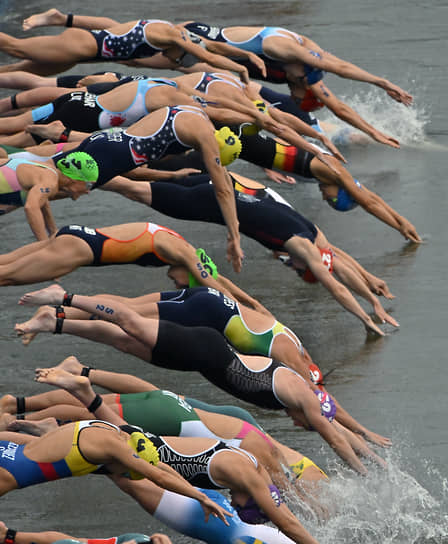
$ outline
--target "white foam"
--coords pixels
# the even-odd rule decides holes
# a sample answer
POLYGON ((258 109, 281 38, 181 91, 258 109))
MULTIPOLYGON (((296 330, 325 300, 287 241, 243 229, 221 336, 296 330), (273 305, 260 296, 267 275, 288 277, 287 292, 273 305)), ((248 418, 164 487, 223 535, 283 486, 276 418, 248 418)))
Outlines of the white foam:
MULTIPOLYGON (((432 544, 443 543, 448 533, 448 518, 447 514, 448 496, 448 482, 429 461, 418 459, 414 449, 409 449, 408 458, 395 447, 387 452, 388 470, 384 471, 369 466, 369 475, 365 478, 357 476, 336 463, 331 466, 331 480, 321 498, 321 502, 331 511, 336 507, 337 511, 327 523, 320 524, 311 518, 303 520, 306 527, 321 544, 343 542, 347 544, 371 543, 388 544, 423 542, 428 539, 433 539, 432 544), (424 474, 425 484, 432 489, 431 494, 411 473, 416 466, 424 474)), ((298 515, 301 509, 292 507, 298 515)))
MULTIPOLYGON (((370 124, 382 132, 399 140, 401 145, 425 144, 429 143, 424 127, 429 123, 429 113, 420 104, 407 107, 394 101, 385 95, 383 91, 373 89, 361 94, 355 93, 349 97, 339 97, 370 124)), ((339 129, 349 126, 328 110, 318 115, 321 121, 332 123, 339 129)), ((352 132, 358 132, 354 127, 352 132)))

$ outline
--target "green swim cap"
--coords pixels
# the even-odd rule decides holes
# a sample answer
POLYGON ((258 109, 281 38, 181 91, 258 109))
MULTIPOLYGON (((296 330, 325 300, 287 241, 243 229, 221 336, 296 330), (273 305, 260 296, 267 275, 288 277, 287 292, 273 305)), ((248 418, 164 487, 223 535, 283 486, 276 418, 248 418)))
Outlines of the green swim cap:
POLYGON ((224 166, 228 165, 238 158, 241 152, 242 148, 242 144, 238 136, 226 126, 225 126, 220 129, 215 131, 215 137, 218 143, 220 151, 220 157, 222 165, 224 166))
MULTIPOLYGON (((196 249, 196 254, 199 260, 208 274, 212 276, 216 280, 218 276, 218 272, 216 264, 213 261, 207 254, 204 249, 200 248, 196 249)), ((195 287, 201 285, 189 271, 189 287, 195 287)))
POLYGON ((56 166, 63 174, 72 179, 87 182, 97 182, 99 175, 99 170, 97 162, 92 156, 85 152, 79 151, 75 151, 70 153, 56 162, 56 166))

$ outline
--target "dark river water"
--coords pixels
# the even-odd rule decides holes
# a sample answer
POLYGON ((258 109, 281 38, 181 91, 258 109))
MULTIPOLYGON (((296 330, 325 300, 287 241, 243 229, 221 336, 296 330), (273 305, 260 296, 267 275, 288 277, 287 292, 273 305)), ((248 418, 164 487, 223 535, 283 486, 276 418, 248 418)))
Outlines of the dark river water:
MULTIPOLYGON (((267 251, 251 240, 242 239, 246 257, 243 272, 237 277, 224 260, 224 228, 173 220, 116 196, 97 192, 75 203, 63 201, 52 206, 59 226, 75 223, 96 227, 148 219, 176 229, 197 247, 207 247, 223 272, 260 300, 281 320, 297 332, 324 373, 332 370, 327 384, 344 406, 367 427, 392 438, 395 446, 385 454, 390 468, 386 474, 374 474, 362 480, 337 469, 332 451, 314 434, 297 431, 283 414, 249 408, 272 435, 310 456, 324 468, 332 467, 335 474, 328 493, 344 508, 326 526, 304 523, 320 542, 443 542, 448 535, 448 498, 447 351, 448 187, 446 178, 447 124, 447 44, 448 4, 440 0, 374 0, 255 1, 211 0, 131 2, 110 1, 96 3, 62 1, 61 10, 111 16, 122 22, 145 17, 178 21, 194 19, 221 25, 252 24, 284 26, 309 36, 326 49, 402 86, 413 94, 416 102, 409 110, 388 98, 385 93, 373 87, 327 75, 325 81, 332 90, 377 127, 401 140, 402 147, 399 151, 373 144, 343 149, 353 174, 414 223, 426 242, 418 247, 407 244, 400 235, 361 210, 339 215, 322 202, 316 184, 306 183, 276 187, 296 208, 321 227, 331 241, 358 259, 367 269, 386 280, 397 299, 384 304, 402 326, 382 339, 367 343, 363 327, 320 287, 307 285, 269 256, 267 251)), ((10 526, 24 530, 59 529, 76 535, 109 536, 129 531, 150 532, 161 526, 103 478, 92 477, 52 483, 12 493, 1 499, 0 518, 10 526)), ((35 366, 53 365, 71 353, 98 367, 135 373, 162 387, 213 402, 234 401, 207 384, 199 376, 165 372, 104 346, 68 337, 39 336, 26 350, 14 335, 13 324, 30 316, 29 310, 17 306, 17 299, 27 288, 2 288, 0 322, 1 375, 0 393, 30 394, 44 390, 32 381, 35 366)), ((69 291, 86 293, 113 292, 131 296, 171 287, 163 271, 124 266, 77 270, 62 282, 69 291)), ((22 37, 21 22, 24 16, 54 6, 47 0, 23 2, 0 0, 0 29, 22 37)), ((1 219, 0 252, 6 252, 32 240, 21 210, 1 219)), ((234 169, 262 181, 267 179, 259 168, 238 161, 234 169)), ((85 65, 72 73, 88 73, 101 68, 85 65)), ((188 538, 175 535, 175 542, 192 542, 188 538)), ((335 122, 327 112, 320 117, 335 122)))

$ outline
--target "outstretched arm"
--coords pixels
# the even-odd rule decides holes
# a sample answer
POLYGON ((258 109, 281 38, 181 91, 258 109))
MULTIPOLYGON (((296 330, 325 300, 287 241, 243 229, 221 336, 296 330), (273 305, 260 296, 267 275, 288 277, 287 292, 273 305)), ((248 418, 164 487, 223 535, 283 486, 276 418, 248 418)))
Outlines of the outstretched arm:
POLYGON ((324 83, 321 81, 310 86, 315 96, 331 110, 337 117, 363 132, 376 141, 383 144, 396 148, 400 147, 398 140, 381 132, 371 125, 349 106, 334 95, 324 83))
POLYGON ((351 63, 341 59, 319 48, 314 48, 315 44, 306 38, 304 39, 309 42, 309 46, 295 43, 290 39, 286 40, 283 38, 276 37, 271 39, 265 47, 266 53, 271 55, 275 58, 279 58, 286 63, 296 63, 299 61, 324 71, 335 73, 341 77, 369 83, 377 86, 385 90, 393 99, 406 105, 412 104, 412 96, 386 79, 376 76, 361 68, 351 63))
MULTIPOLYGON (((319 181, 325 184, 329 184, 338 185, 345 189, 354 200, 369 213, 373 215, 399 232, 408 240, 417 243, 421 243, 422 241, 415 228, 407 219, 400 215, 379 196, 360 184, 356 184, 354 179, 348 171, 343 166, 339 164, 339 174, 336 176, 333 171, 330 171, 318 162, 314 161, 311 165, 311 172, 319 181)), ((330 160, 335 161, 335 159, 330 160)))
POLYGON ((383 296, 388 299, 394 299, 395 297, 390 291, 387 282, 369 272, 357 261, 347 253, 327 241, 326 247, 330 247, 338 256, 340 260, 342 260, 358 273, 364 280, 371 291, 379 296, 383 296))
POLYGON ((25 188, 30 187, 24 208, 29 225, 37 240, 45 240, 56 231, 56 227, 49 203, 49 198, 55 196, 57 192, 57 173, 48 169, 25 165, 26 172, 19 174, 19 180, 27 180, 22 184, 25 188))
POLYGON ((343 307, 362 321, 368 332, 373 332, 381 336, 385 335, 372 320, 370 316, 366 313, 346 287, 336 279, 322 263, 319 250, 309 240, 301 239, 296 236, 285 242, 285 247, 292 258, 296 257, 305 262, 315 277, 332 295, 343 307))

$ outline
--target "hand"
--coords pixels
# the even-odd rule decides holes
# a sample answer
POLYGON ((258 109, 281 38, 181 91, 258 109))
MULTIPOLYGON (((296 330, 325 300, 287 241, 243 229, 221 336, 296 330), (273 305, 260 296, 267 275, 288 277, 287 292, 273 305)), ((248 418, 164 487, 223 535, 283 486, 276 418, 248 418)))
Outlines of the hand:
POLYGON ((386 298, 391 300, 395 298, 395 297, 390 291, 385 281, 373 275, 369 275, 367 279, 369 288, 372 292, 379 296, 383 296, 386 298))
POLYGON ((405 238, 406 239, 415 243, 422 243, 423 241, 421 237, 418 234, 415 228, 410 222, 405 219, 404 218, 401 222, 400 227, 400 232, 405 238))
POLYGON ((382 436, 376 433, 372 432, 368 430, 365 430, 363 434, 360 436, 362 436, 367 440, 372 443, 382 447, 389 447, 392 445, 392 441, 388 438, 382 436))
POLYGON ((364 322, 365 327, 368 334, 369 335, 385 337, 385 333, 373 322, 371 318, 368 318, 368 320, 364 322))
POLYGON ((398 322, 391 316, 386 312, 378 300, 376 298, 376 300, 373 305, 375 313, 381 321, 382 323, 386 323, 386 322, 396 327, 400 326, 398 322))
POLYGON ((383 88, 389 96, 398 102, 402 103, 407 106, 411 105, 414 97, 399 87, 386 80, 385 84, 383 88))
POLYGON ((227 244, 227 260, 232 263, 233 268, 235 272, 239 273, 242 268, 242 263, 244 256, 244 254, 241 248, 239 238, 236 240, 229 237, 227 244))
POLYGON ((154 544, 172 544, 172 542, 170 538, 166 535, 158 533, 154 533, 156 534, 151 535, 151 543, 154 544))
POLYGON ((200 174, 201 170, 194 168, 182 168, 175 171, 173 171, 173 178, 176 179, 180 179, 187 176, 195 174, 200 174))
POLYGON ((255 65, 260 71, 263 77, 265 78, 267 77, 267 73, 265 63, 259 56, 253 53, 250 53, 248 57, 251 63, 255 65))
POLYGON ((226 518, 226 516, 233 517, 233 515, 222 507, 217 504, 208 497, 209 496, 204 495, 204 498, 200 502, 205 514, 205 521, 207 522, 209 518, 210 514, 220 519, 227 525, 230 525, 226 518))
POLYGON ((267 177, 276 183, 280 184, 284 182, 284 183, 291 184, 291 185, 296 183, 296 179, 291 176, 288 176, 278 172, 268 169, 264 169, 265 173, 266 173, 267 177))
POLYGON ((374 140, 385 145, 389 145, 391 147, 396 148, 400 148, 400 144, 399 141, 392 137, 384 134, 379 131, 375 131, 372 136, 374 140))
POLYGON ((330 139, 325 136, 326 135, 321 135, 319 139, 326 148, 338 159, 343 163, 347 163, 346 159, 345 158, 340 152, 330 139))

